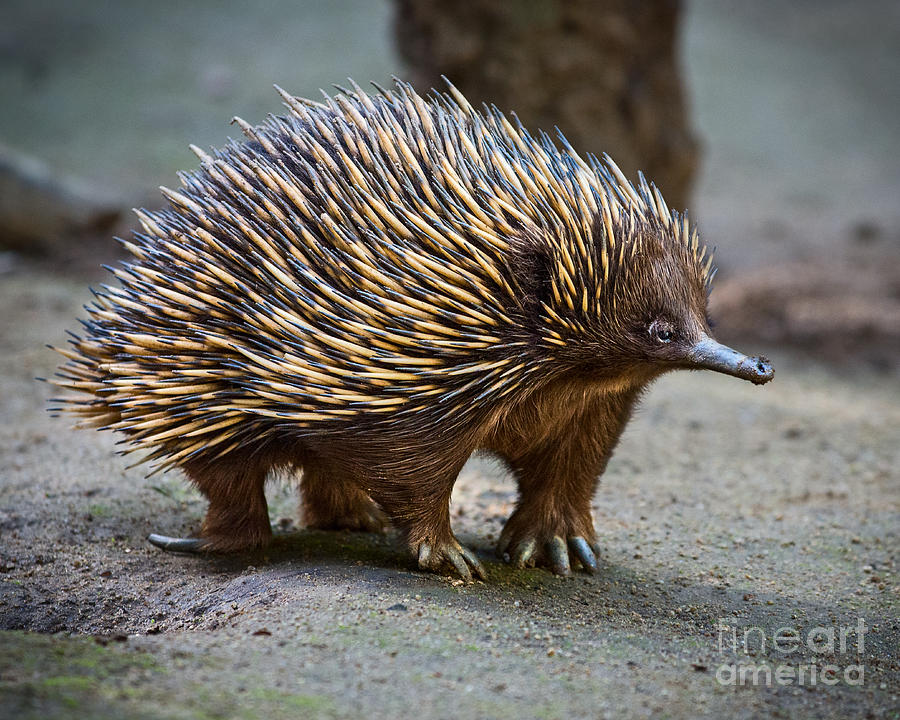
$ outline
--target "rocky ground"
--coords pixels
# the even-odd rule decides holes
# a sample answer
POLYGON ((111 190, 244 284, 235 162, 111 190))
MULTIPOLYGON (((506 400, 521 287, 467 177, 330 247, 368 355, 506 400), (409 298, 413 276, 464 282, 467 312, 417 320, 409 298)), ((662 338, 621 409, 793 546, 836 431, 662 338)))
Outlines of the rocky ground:
MULTIPOLYGON (((707 241, 718 245, 723 277, 712 297, 718 334, 744 351, 766 353, 777 367, 776 380, 762 388, 706 373, 672 375, 657 382, 630 425, 594 500, 602 552, 599 574, 558 578, 539 570, 513 571, 492 557, 492 548, 516 495, 513 483, 490 458, 473 459, 459 478, 452 506, 454 529, 487 565, 488 581, 469 585, 419 572, 391 535, 311 532, 296 527, 293 483, 274 481, 268 491, 276 541, 266 553, 224 559, 168 555, 148 545, 147 533, 187 534, 198 527, 205 505, 176 472, 150 478, 116 454, 115 437, 70 429, 45 411, 51 390, 33 378, 52 374, 57 359, 45 343, 62 343, 93 283, 106 281, 94 268, 111 250, 102 241, 67 252, 65 262, 0 254, 0 718, 563 717, 900 718, 900 414, 897 162, 896 97, 884 92, 900 61, 887 51, 900 25, 894 5, 824 2, 766 3, 690 3, 684 45, 699 130, 709 146, 696 204, 707 241)), ((64 5, 10 2, 18 15, 0 19, 0 54, 15 61, 0 66, 0 97, 15 97, 0 118, 0 136, 64 169, 130 192, 171 180, 173 168, 192 165, 185 144, 216 142, 226 133, 220 120, 236 112, 254 121, 276 107, 270 81, 304 92, 346 75, 383 77, 392 68, 383 3, 341 4, 304 24, 302 3, 281 3, 240 18, 243 37, 224 43, 225 14, 204 15, 206 3, 170 5, 166 12, 127 22, 120 15, 142 3, 64 5), (305 61, 287 64, 264 39, 297 27, 305 61), (174 30, 184 52, 147 64, 174 30), (65 30, 74 22, 87 43, 75 44, 65 30), (335 43, 334 27, 362 40, 335 43)))

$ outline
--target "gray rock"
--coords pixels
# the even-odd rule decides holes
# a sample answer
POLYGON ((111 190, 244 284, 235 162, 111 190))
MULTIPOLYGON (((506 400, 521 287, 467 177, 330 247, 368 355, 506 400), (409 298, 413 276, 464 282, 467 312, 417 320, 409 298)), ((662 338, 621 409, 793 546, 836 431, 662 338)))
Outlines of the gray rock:
POLYGON ((19 153, 0 144, 0 249, 36 254, 53 254, 68 246, 74 239, 90 235, 108 234, 122 214, 121 203, 76 179, 59 175, 44 163, 36 158, 19 153))

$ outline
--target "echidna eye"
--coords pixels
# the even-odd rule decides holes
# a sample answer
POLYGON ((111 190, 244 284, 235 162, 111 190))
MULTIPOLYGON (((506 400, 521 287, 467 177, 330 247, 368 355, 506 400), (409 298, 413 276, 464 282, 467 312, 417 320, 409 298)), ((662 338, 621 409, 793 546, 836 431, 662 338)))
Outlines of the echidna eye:
POLYGON ((656 336, 659 341, 666 343, 670 342, 673 338, 674 334, 670 329, 663 327, 656 329, 656 336))

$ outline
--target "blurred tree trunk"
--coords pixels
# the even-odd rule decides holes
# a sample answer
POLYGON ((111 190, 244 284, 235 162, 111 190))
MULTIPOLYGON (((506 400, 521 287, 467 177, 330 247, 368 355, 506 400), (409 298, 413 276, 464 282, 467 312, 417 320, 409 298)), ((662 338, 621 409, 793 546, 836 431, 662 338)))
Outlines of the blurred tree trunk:
POLYGON ((631 179, 639 168, 662 189, 668 202, 676 208, 685 208, 698 161, 698 148, 688 122, 677 55, 677 37, 680 2, 674 0, 396 0, 395 34, 412 83, 421 91, 442 87, 441 74, 446 75, 474 104, 493 103, 506 112, 515 111, 529 130, 545 129, 553 136, 554 125, 559 127, 579 153, 609 153, 631 179))

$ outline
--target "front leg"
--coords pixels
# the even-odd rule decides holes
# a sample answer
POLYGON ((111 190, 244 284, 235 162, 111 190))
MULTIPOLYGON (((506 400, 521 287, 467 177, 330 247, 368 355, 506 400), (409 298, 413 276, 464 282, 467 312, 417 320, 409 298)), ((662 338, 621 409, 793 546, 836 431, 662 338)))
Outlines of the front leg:
POLYGON ((437 573, 457 572, 467 582, 474 576, 485 580, 485 570, 476 555, 458 542, 450 527, 449 500, 458 474, 469 454, 469 448, 458 449, 453 442, 444 440, 450 450, 435 443, 417 445, 404 436, 387 454, 381 446, 373 451, 359 445, 354 448, 357 456, 366 459, 354 461, 352 467, 341 468, 344 457, 352 457, 349 446, 344 453, 329 457, 329 462, 343 475, 352 475, 366 498, 371 498, 401 533, 421 569, 437 573))
POLYGON ((498 542, 497 551, 500 556, 518 568, 538 566, 546 566, 559 575, 569 575, 574 561, 579 562, 584 569, 591 573, 596 571, 599 551, 590 508, 590 500, 595 483, 593 474, 568 478, 567 498, 562 499, 560 491, 551 489, 553 485, 560 485, 559 478, 549 473, 538 479, 535 472, 518 472, 520 496, 517 506, 505 525, 498 542), (551 487, 541 490, 534 489, 536 484, 548 480, 551 487))
POLYGON ((394 476, 385 484, 377 483, 370 487, 370 495, 386 510, 394 525, 400 529, 408 546, 416 558, 420 569, 441 574, 454 571, 467 581, 471 581, 474 576, 482 580, 486 580, 486 573, 481 563, 473 552, 459 543, 450 526, 449 503, 453 486, 464 460, 423 476, 415 475, 410 477, 394 476))
MULTIPOLYGON (((631 412, 636 396, 635 391, 594 398, 561 425, 548 431, 534 426, 533 442, 519 435, 517 442, 508 442, 499 450, 515 474, 519 487, 519 500, 501 535, 498 547, 499 554, 518 567, 540 565, 549 567, 558 575, 568 575, 575 561, 592 574, 597 568, 598 548, 591 510, 591 502, 599 477, 603 472, 631 412)), ((535 420, 540 423, 542 413, 536 413, 535 420)), ((518 424, 519 434, 523 426, 518 424)))

